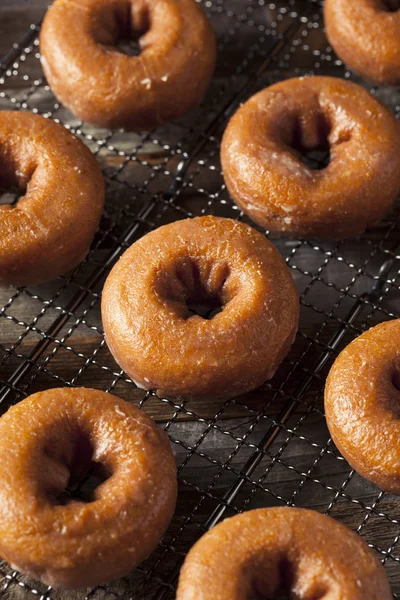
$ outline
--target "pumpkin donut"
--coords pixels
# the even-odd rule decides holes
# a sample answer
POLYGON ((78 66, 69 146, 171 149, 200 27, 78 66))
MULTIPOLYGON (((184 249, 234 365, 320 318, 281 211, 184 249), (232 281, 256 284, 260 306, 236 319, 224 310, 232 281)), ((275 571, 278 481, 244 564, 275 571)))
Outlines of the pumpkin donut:
POLYGON ((0 420, 0 554, 14 568, 55 587, 70 588, 93 586, 125 574, 150 554, 161 538, 174 512, 177 489, 175 461, 166 434, 158 429, 149 417, 130 404, 110 394, 91 389, 59 389, 36 393, 10 409, 0 420), (94 491, 94 497, 87 503, 72 498, 67 502, 59 497, 73 476, 80 479, 92 466, 100 468, 106 478, 94 491))
POLYGON ((7 189, 14 187, 24 194, 16 205, 0 205, 0 284, 19 286, 42 282, 63 274, 80 263, 87 253, 101 217, 104 201, 104 183, 100 169, 94 157, 86 146, 66 129, 50 120, 27 112, 0 111, 0 188, 7 189))
POLYGON ((340 239, 357 235, 381 219, 394 203, 400 191, 400 126, 392 113, 358 85, 337 78, 314 76, 283 81, 269 87, 250 98, 232 117, 223 136, 221 151, 221 159, 226 185, 235 203, 257 223, 276 234, 308 238, 340 239), (311 168, 304 162, 303 155, 311 151, 323 151, 330 154, 330 163, 321 170, 311 168))
POLYGON ((337 358, 328 376, 325 392, 325 409, 328 427, 335 445, 353 468, 361 475, 386 491, 400 495, 400 450, 399 446, 400 428, 399 416, 400 390, 400 319, 380 324, 360 336, 344 349, 337 358))
POLYGON ((324 9, 324 17, 327 36, 330 43, 337 54, 351 69, 366 79, 381 85, 400 85, 400 0, 325 0, 324 9))
POLYGON ((116 361, 140 387, 157 390, 160 395, 193 398, 229 398, 255 388, 272 377, 291 346, 298 326, 299 300, 290 272, 275 247, 262 235, 246 225, 229 219, 206 216, 171 223, 148 234, 132 245, 113 268, 105 283, 102 299, 102 316, 106 341, 116 361), (189 307, 196 304, 212 307, 222 306, 222 311, 210 319, 190 314, 189 307))
POLYGON ((189 110, 203 98, 213 73, 216 59, 216 41, 210 22, 194 0, 70 0, 56 0, 46 14, 40 37, 43 70, 55 96, 80 119, 103 127, 133 130, 147 129, 180 116, 189 110), (139 35, 140 56, 128 56, 117 49, 116 45, 120 39, 131 39, 139 35))
POLYGON ((203 536, 192 548, 187 556, 181 571, 176 600, 244 600, 250 598, 276 598, 286 596, 300 600, 393 600, 384 569, 362 538, 340 523, 331 518, 309 510, 283 507, 253 510, 225 520, 203 536))

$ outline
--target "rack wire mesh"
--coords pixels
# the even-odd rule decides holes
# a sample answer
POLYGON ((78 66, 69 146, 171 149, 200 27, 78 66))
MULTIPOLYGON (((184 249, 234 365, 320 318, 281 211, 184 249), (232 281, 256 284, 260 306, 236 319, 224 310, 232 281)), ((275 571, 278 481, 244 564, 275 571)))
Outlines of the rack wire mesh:
MULTIPOLYGON (((105 345, 99 310, 100 290, 111 266, 133 241, 153 228, 174 220, 207 213, 246 220, 231 201, 224 186, 219 161, 219 140, 229 118, 241 102, 260 89, 285 77, 318 73, 356 79, 335 56, 324 35, 320 1, 282 0, 201 0, 218 35, 219 51, 216 73, 204 103, 184 118, 141 135, 107 131, 79 122, 53 96, 42 74, 37 36, 41 25, 34 25, 0 62, 0 109, 30 110, 62 123, 82 139, 98 157, 107 182, 106 212, 88 257, 74 272, 40 287, 0 290, 0 399, 2 412, 25 396, 48 387, 85 385, 109 391, 135 403, 157 419, 170 436, 179 467, 179 496, 176 514, 164 539, 150 557, 129 576, 108 585, 66 595, 19 574, 3 562, 0 566, 0 595, 5 598, 27 598, 34 595, 43 600, 65 598, 169 600, 173 598, 179 568, 188 549, 202 533, 224 517, 259 506, 293 505, 313 508, 337 518, 357 531, 378 553, 388 572, 395 598, 400 598, 400 502, 356 475, 333 446, 325 424, 322 401, 325 376, 338 351, 362 331, 378 322, 400 316, 400 216, 399 205, 384 221, 355 240, 332 243, 314 241, 273 239, 295 277, 301 300, 300 330, 293 348, 273 380, 255 392, 229 401, 180 402, 139 391, 113 360, 105 345)), ((399 115, 400 91, 368 88, 399 115)))

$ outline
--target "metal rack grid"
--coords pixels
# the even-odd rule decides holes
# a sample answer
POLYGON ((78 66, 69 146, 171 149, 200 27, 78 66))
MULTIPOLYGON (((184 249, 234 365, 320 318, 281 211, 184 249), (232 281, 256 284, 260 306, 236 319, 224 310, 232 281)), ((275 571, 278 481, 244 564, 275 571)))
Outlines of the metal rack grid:
MULTIPOLYGON (((292 350, 273 380, 257 391, 226 402, 178 402, 138 390, 114 362, 104 343, 98 303, 103 283, 113 263, 135 239, 154 228, 173 220, 208 213, 246 220, 232 203, 223 184, 219 161, 219 140, 230 116, 244 99, 271 83, 290 76, 317 73, 353 78, 329 48, 323 33, 320 2, 295 0, 205 0, 201 3, 213 22, 219 41, 218 66, 204 104, 176 122, 142 134, 104 131, 76 120, 52 95, 40 68, 37 25, 32 25, 26 35, 0 62, 0 109, 30 110, 61 122, 87 143, 102 165, 107 185, 106 211, 90 254, 74 272, 46 285, 0 291, 0 399, 3 411, 29 394, 47 387, 85 385, 110 391, 141 406, 169 433, 179 466, 179 495, 176 515, 166 535, 152 555, 128 577, 87 591, 61 593, 17 573, 4 563, 0 565, 0 596, 7 598, 125 598, 155 600, 173 599, 177 573, 186 552, 199 536, 222 518, 245 509, 284 504, 315 508, 341 520, 360 533, 381 557, 391 581, 395 599, 400 597, 400 502, 366 482, 351 470, 332 444, 324 421, 322 399, 325 376, 339 349, 364 330, 381 321, 400 316, 400 207, 372 230, 354 240, 335 243, 273 239, 293 272, 301 300, 300 330, 292 350)), ((400 113, 400 92, 372 88, 372 92, 400 113)))

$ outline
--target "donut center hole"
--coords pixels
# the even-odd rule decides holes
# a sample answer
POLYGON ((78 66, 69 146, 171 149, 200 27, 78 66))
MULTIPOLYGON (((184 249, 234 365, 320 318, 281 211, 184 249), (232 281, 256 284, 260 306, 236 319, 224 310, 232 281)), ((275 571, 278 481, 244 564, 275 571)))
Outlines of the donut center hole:
POLYGON ((209 321, 222 311, 228 300, 224 288, 230 273, 228 265, 219 265, 213 272, 207 269, 207 274, 199 268, 197 261, 189 258, 185 258, 178 261, 171 271, 160 274, 156 283, 156 292, 173 307, 179 316, 185 319, 198 316, 209 321))
POLYGON ((66 505, 72 502, 90 503, 97 499, 97 489, 111 476, 101 464, 92 460, 93 454, 93 448, 89 439, 82 434, 78 434, 68 450, 68 456, 63 455, 67 446, 63 449, 56 443, 45 448, 44 453, 50 462, 47 466, 49 471, 48 494, 52 502, 57 505, 66 505))
POLYGON ((27 186, 22 184, 20 185, 17 181, 17 177, 7 177, 4 181, 0 182, 0 206, 7 206, 12 208, 16 206, 26 193, 27 191, 27 186))
POLYGON ((399 11, 400 9, 400 0, 382 0, 383 9, 385 12, 394 13, 399 11))
POLYGON ((120 39, 115 46, 118 51, 122 54, 129 56, 139 56, 140 52, 141 52, 139 43, 138 39, 120 39))
POLYGON ((261 595, 257 593, 256 595, 252 594, 248 600, 291 600, 289 596, 286 595, 284 596, 281 595, 273 597, 273 598, 270 596, 261 595))
POLYGON ((139 56, 142 50, 141 39, 150 29, 150 17, 148 9, 143 4, 139 6, 140 3, 128 3, 115 12, 114 17, 114 21, 107 24, 108 28, 112 22, 112 29, 109 33, 110 40, 104 45, 109 45, 122 54, 129 56, 139 56))
MULTIPOLYGON (((298 584, 296 580, 296 566, 288 559, 284 557, 279 562, 277 566, 277 573, 278 577, 277 586, 272 593, 266 594, 263 590, 267 588, 271 589, 271 581, 265 579, 262 573, 262 568, 256 572, 253 587, 253 593, 248 600, 292 600, 300 598, 298 594, 292 592, 297 588, 298 584)), ((329 592, 329 587, 326 582, 320 582, 316 581, 308 583, 307 590, 300 596, 304 600, 323 600, 329 592)))
POLYGON ((396 369, 392 377, 392 383, 394 387, 397 391, 400 391, 400 368, 396 369))
POLYGON ((93 462, 91 462, 88 472, 79 478, 78 480, 72 472, 67 486, 55 499, 55 503, 59 505, 65 505, 71 502, 78 502, 89 503, 96 500, 96 489, 109 478, 100 464, 93 462))
POLYGON ((205 301, 201 302, 194 300, 192 301, 188 301, 186 304, 188 312, 188 318, 196 315, 202 317, 203 319, 210 320, 215 316, 221 312, 223 306, 219 300, 215 300, 214 305, 210 302, 205 301))
POLYGON ((313 120, 309 120, 298 117, 294 119, 292 131, 292 137, 290 143, 290 147, 294 149, 299 156, 303 163, 313 170, 323 170, 329 165, 331 158, 329 136, 331 129, 331 124, 324 114, 320 113, 313 120))
POLYGON ((9 189, 4 191, 0 191, 0 206, 8 206, 15 207, 19 200, 24 194, 25 193, 21 193, 18 189, 9 189))
POLYGON ((191 282, 185 281, 185 274, 178 267, 177 274, 180 280, 185 287, 186 297, 184 301, 186 305, 187 313, 186 319, 196 315, 202 317, 203 319, 210 320, 215 316, 222 311, 224 304, 218 291, 211 290, 203 280, 195 263, 193 262, 192 267, 193 278, 191 282))

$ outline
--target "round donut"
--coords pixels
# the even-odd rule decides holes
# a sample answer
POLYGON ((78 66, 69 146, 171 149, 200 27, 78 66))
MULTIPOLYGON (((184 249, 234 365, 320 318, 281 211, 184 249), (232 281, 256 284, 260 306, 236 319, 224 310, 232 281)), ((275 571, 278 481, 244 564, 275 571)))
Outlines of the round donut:
POLYGON ((0 555, 14 568, 54 587, 71 588, 93 586, 126 574, 146 557, 156 546, 167 527, 174 512, 177 489, 175 461, 166 435, 140 410, 112 395, 93 389, 64 389, 58 388, 34 394, 10 409, 0 420, 0 555), (92 466, 100 470, 106 479, 95 490, 89 502, 71 499, 67 502, 60 500, 60 494, 74 478, 79 480, 92 466))
POLYGON ((25 112, 0 111, 0 189, 17 188, 23 195, 16 205, 0 205, 0 284, 17 286, 43 282, 66 272, 80 263, 87 253, 101 217, 104 201, 104 183, 100 169, 94 157, 86 146, 62 126, 40 116, 25 112))
POLYGON ((328 427, 335 445, 348 462, 358 473, 384 490, 396 494, 400 494, 400 450, 399 443, 400 429, 399 414, 400 392, 400 319, 380 324, 360 336, 345 348, 336 360, 327 379, 325 393, 325 410, 328 427))
POLYGON ((282 507, 252 510, 225 520, 203 536, 192 548, 187 556, 181 571, 176 600, 244 600, 250 598, 279 598, 283 596, 303 600, 327 599, 332 600, 392 600, 393 596, 383 568, 362 538, 342 524, 331 518, 310 510, 282 507))
POLYGON ((366 79, 378 84, 389 85, 400 85, 400 0, 325 0, 324 9, 324 17, 327 36, 330 43, 337 54, 351 69, 366 79))
POLYGON ((274 233, 289 236, 309 238, 341 239, 359 234, 382 218, 398 197, 400 190, 400 125, 390 111, 359 86, 353 83, 335 78, 314 76, 305 78, 295 78, 277 83, 256 94, 243 105, 230 120, 222 139, 221 158, 226 185, 235 203, 257 223, 274 233), (311 151, 330 151, 330 163, 321 170, 311 168, 303 160, 303 155, 311 151))
POLYGON ((210 22, 194 0, 78 0, 56 0, 46 15, 40 37, 40 48, 44 73, 56 97, 80 119, 107 128, 124 128, 128 130, 148 129, 180 116, 197 104, 205 94, 214 70, 216 57, 216 41, 210 22), (128 56, 117 49, 116 45, 120 39, 134 39, 135 35, 139 36, 140 55, 128 56))
POLYGON ((113 268, 105 283, 102 299, 102 317, 107 344, 117 362, 139 387, 158 391, 159 395, 188 398, 229 398, 255 388, 271 377, 289 350, 298 327, 299 301, 290 272, 276 249, 265 237, 248 226, 230 219, 207 216, 170 223, 148 234, 132 245, 113 268), (191 314, 188 307, 196 304, 222 308, 221 312, 210 319, 191 314))

